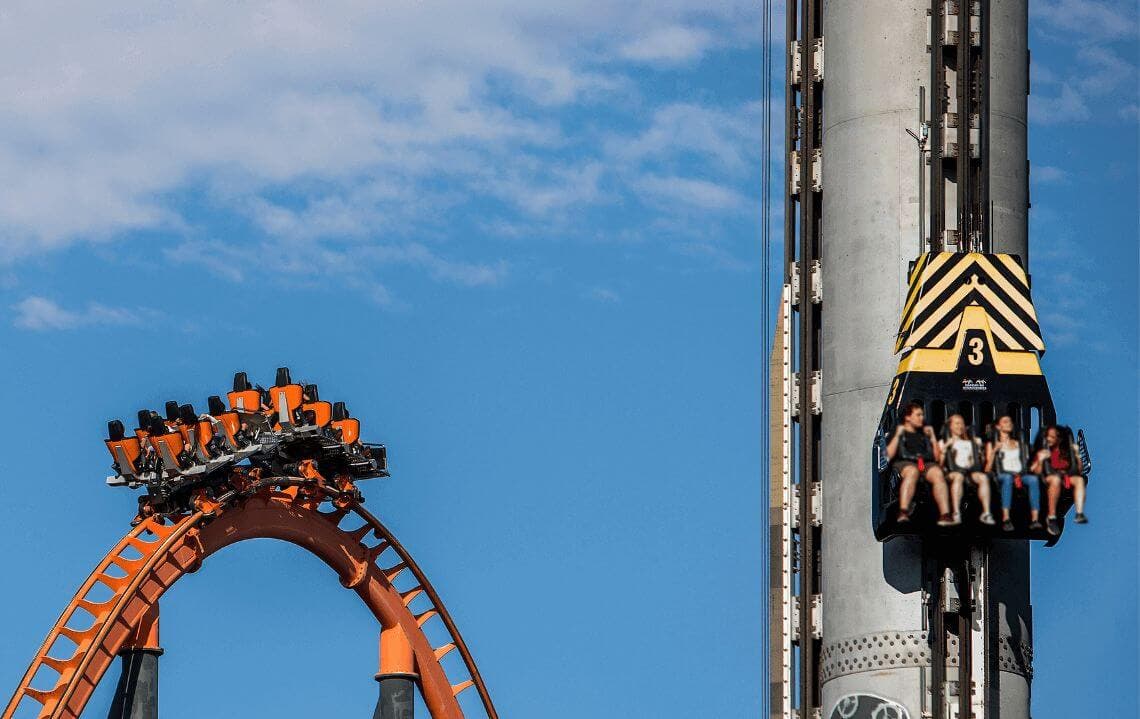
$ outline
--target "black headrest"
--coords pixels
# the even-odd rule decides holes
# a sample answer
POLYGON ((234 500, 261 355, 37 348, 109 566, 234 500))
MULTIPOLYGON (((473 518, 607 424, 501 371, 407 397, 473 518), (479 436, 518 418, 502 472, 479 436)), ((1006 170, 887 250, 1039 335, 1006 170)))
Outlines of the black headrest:
POLYGON ((183 423, 192 425, 197 423, 198 419, 193 407, 191 404, 184 404, 179 407, 179 417, 183 423))
POLYGON ((167 425, 160 416, 155 415, 151 419, 148 426, 148 431, 151 435, 160 436, 168 433, 167 425))
POLYGON ((124 439, 125 435, 125 429, 122 421, 117 419, 108 422, 108 438, 112 441, 118 441, 124 439))
POLYGON ((249 390, 253 388, 248 379, 247 373, 243 372, 238 372, 234 374, 233 387, 233 391, 237 392, 249 390))
POLYGON ((165 403, 166 420, 173 422, 177 420, 179 416, 179 404, 175 400, 170 400, 165 403))
POLYGON ((211 415, 219 415, 224 413, 228 410, 219 396, 213 395, 208 398, 208 410, 211 415))
POLYGON ((292 384, 289 367, 279 367, 276 372, 275 386, 281 387, 292 384))
POLYGON ((333 403, 332 414, 332 420, 339 421, 349 418, 349 414, 344 401, 333 403))
POLYGON ((319 400, 319 394, 317 384, 305 384, 303 391, 309 402, 314 402, 319 400))
POLYGON ((146 409, 141 409, 137 411, 138 428, 145 430, 149 425, 152 413, 152 410, 146 409))

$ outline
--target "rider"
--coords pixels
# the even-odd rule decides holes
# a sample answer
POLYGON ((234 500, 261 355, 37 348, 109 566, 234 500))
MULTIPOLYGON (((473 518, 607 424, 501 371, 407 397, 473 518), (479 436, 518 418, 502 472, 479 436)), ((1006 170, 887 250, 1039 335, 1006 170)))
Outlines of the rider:
POLYGON ((961 503, 966 476, 976 485, 978 498, 982 506, 982 512, 979 518, 980 522, 987 525, 994 525, 995 521, 991 511, 991 489, 989 477, 981 471, 982 463, 981 459, 982 451, 981 443, 973 437, 961 415, 953 414, 946 422, 946 435, 943 441, 943 463, 950 481, 951 503, 954 508, 955 522, 960 522, 961 503))
POLYGON ((1040 498, 1040 484, 1037 476, 1026 472, 1027 459, 1024 445, 1017 437, 1013 421, 1010 416, 1006 415, 999 418, 995 424, 995 440, 987 446, 986 472, 996 473, 1001 495, 1003 524, 1001 530, 1009 532, 1014 530, 1010 510, 1014 485, 1026 487, 1028 491, 1030 512, 1030 531, 1043 528, 1039 520, 1040 498))
POLYGON ((900 477, 898 523, 910 522, 910 506, 914 496, 918 479, 921 475, 931 485, 933 495, 939 511, 938 526, 948 526, 960 523, 951 512, 944 472, 940 464, 942 457, 942 446, 937 442, 933 429, 924 423, 925 417, 922 405, 912 401, 904 407, 902 413, 902 422, 896 429, 887 445, 887 455, 894 465, 900 477))
POLYGON ((1079 453, 1074 445, 1070 429, 1053 425, 1046 428, 1036 443, 1035 461, 1032 469, 1046 479, 1048 511, 1046 523, 1047 531, 1054 536, 1059 535, 1060 529, 1057 517, 1057 504, 1063 489, 1072 489, 1076 511, 1074 521, 1083 525, 1088 521, 1084 511, 1087 479, 1084 475, 1079 453))

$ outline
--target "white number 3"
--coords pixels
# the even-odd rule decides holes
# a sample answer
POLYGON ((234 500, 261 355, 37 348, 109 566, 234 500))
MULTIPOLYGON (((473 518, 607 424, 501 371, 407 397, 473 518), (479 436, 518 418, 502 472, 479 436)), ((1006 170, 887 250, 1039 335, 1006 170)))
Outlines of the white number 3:
POLYGON ((969 339, 968 344, 971 350, 971 352, 968 357, 968 361, 973 365, 977 366, 982 364, 984 360, 984 355, 983 353, 984 345, 983 339, 976 337, 969 339))

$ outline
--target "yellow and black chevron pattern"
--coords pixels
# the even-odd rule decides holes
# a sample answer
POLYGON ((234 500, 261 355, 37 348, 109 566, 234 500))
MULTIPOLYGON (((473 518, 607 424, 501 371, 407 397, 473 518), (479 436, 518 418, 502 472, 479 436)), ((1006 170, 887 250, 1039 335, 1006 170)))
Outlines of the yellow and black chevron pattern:
POLYGON ((909 290, 902 317, 895 349, 896 353, 906 349, 950 349, 954 346, 966 308, 973 306, 983 308, 988 318, 993 340, 998 350, 1044 352, 1045 347, 1031 298, 1027 274, 1014 256, 1002 254, 958 253, 925 253, 917 260, 909 278, 909 290))

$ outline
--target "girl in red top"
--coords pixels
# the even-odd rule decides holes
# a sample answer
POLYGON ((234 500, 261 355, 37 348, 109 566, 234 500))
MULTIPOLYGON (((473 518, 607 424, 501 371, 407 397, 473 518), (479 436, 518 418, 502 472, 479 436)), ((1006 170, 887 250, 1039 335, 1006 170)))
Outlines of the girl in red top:
POLYGON ((1072 489, 1076 511, 1074 521, 1082 525, 1088 521, 1084 511, 1086 492, 1086 479, 1083 474, 1079 453, 1076 449, 1070 432, 1064 427, 1050 426, 1045 429, 1035 454, 1033 470, 1044 477, 1047 487, 1048 514, 1046 525, 1050 534, 1056 535, 1060 532, 1057 517, 1057 505, 1063 489, 1072 489))

